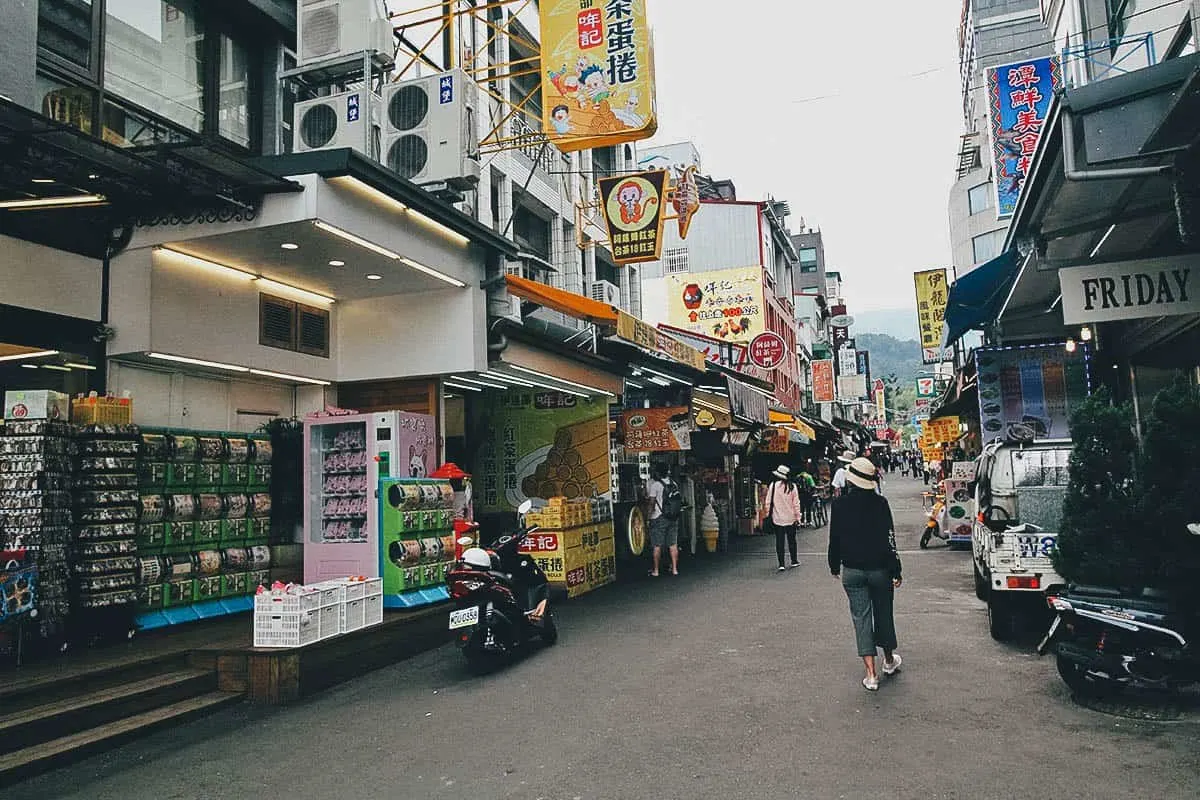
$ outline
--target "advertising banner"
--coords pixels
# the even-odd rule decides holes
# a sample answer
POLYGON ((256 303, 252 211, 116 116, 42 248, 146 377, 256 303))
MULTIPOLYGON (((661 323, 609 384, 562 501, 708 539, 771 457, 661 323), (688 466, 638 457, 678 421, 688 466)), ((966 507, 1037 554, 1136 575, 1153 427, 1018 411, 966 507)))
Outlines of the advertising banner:
POLYGON ((832 358, 812 361, 813 403, 820 403, 835 402, 835 397, 834 371, 832 358))
POLYGON ((958 416, 948 416, 930 420, 923 425, 923 436, 929 437, 929 441, 936 444, 956 442, 960 435, 960 421, 958 416))
POLYGON ((395 477, 412 478, 426 478, 437 468, 438 452, 437 448, 436 421, 434 416, 404 412, 397 412, 399 430, 396 433, 401 464, 389 464, 386 474, 382 464, 379 472, 395 477))
POLYGON ((914 273, 914 279, 923 362, 927 364, 940 362, 943 358, 941 345, 943 324, 948 295, 947 273, 944 268, 914 273))
POLYGON ((617 332, 618 337, 648 350, 662 353, 699 371, 705 371, 707 358, 704 353, 647 323, 618 309, 617 332))
POLYGON ((988 103, 997 217, 1003 219, 1013 215, 1041 135, 1052 99, 1062 82, 1060 62, 1057 55, 990 68, 987 72, 988 103))
POLYGON ((604 521, 559 531, 537 531, 521 541, 520 552, 530 555, 545 572, 550 583, 567 588, 568 597, 575 597, 604 585, 615 581, 615 542, 613 521, 604 521))
POLYGON ((631 175, 603 178, 599 182, 601 208, 609 235, 610 250, 617 265, 659 260, 661 255, 662 235, 665 213, 667 171, 661 170, 631 175))
POLYGON ((763 437, 758 451, 765 453, 780 454, 787 454, 789 447, 789 435, 787 431, 781 428, 774 427, 770 427, 763 431, 763 437))
POLYGON ((578 499, 608 494, 610 487, 608 405, 607 398, 580 398, 552 391, 525 390, 499 394, 496 403, 472 403, 471 429, 479 432, 482 442, 472 471, 476 510, 495 512, 515 510, 525 499, 546 501, 555 496, 578 499))
POLYGON ((853 376, 858 374, 858 364, 857 351, 849 346, 844 346, 838 353, 838 374, 842 376, 853 376))
POLYGON ((985 441, 997 438, 1069 438, 1069 417, 1076 406, 1089 395, 1091 386, 1086 345, 1080 345, 1074 353, 1067 353, 1063 345, 1059 343, 1005 348, 982 348, 975 352, 982 434, 985 441))
POLYGON ((951 477, 944 481, 946 504, 942 520, 942 530, 948 534, 950 542, 970 542, 972 533, 971 506, 973 499, 968 487, 968 481, 951 477))
POLYGON ((919 406, 919 401, 924 400, 928 403, 928 401, 936 397, 936 380, 932 377, 918 377, 916 380, 916 395, 919 406))
POLYGON ((1128 319, 1200 313, 1200 273, 1195 256, 1178 256, 1153 259, 1108 263, 1059 269, 1063 318, 1065 324, 1083 324, 1128 319), (1198 274, 1197 282, 1190 281, 1193 274, 1198 274))
POLYGON ((647 452, 680 451, 691 449, 692 414, 687 406, 674 407, 623 410, 620 420, 620 432, 626 451, 647 452))
POLYGON ((765 305, 763 283, 763 271, 760 265, 693 274, 670 274, 666 276, 668 323, 673 327, 711 337, 717 340, 748 343, 765 330, 765 305))
POLYGON ((542 105, 545 110, 542 131, 557 148, 566 153, 651 138, 657 129, 653 49, 644 0, 620 0, 616 2, 596 3, 573 0, 542 0, 539 4, 540 42, 540 62, 544 71, 541 82, 542 105))
POLYGON ((763 380, 771 380, 771 371, 754 366, 749 360, 749 344, 722 340, 696 333, 683 330, 660 323, 658 329, 666 333, 669 337, 690 347, 701 353, 706 360, 763 380))

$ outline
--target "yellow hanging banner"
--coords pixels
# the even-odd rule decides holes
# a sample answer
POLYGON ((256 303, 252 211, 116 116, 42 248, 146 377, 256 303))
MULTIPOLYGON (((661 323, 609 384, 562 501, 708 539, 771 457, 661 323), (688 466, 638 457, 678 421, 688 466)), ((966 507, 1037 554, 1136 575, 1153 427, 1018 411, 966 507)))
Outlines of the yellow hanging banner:
POLYGON ((646 15, 646 0, 540 0, 540 10, 543 118, 543 132, 560 151, 571 152, 648 139, 657 131, 654 67, 651 35, 646 15))

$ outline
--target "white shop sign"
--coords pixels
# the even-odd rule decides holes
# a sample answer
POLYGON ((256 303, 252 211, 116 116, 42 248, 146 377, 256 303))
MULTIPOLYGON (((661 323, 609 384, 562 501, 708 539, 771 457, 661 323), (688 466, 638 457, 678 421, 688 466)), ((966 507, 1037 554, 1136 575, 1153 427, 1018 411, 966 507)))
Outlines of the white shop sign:
POLYGON ((839 352, 839 374, 843 376, 852 376, 857 374, 857 354, 855 348, 843 347, 839 352))
POLYGON ((1200 258, 1192 255, 1099 264, 1059 269, 1064 324, 1074 324, 1200 313, 1200 258))

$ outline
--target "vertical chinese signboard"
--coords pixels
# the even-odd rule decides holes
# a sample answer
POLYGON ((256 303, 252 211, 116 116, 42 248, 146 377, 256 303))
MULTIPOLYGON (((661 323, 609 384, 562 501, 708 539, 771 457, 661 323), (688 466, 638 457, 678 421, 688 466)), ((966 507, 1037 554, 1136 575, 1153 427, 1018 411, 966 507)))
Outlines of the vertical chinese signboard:
POLYGON ((988 69, 987 77, 989 117, 994 166, 997 218, 1005 219, 1014 213, 1046 120, 1052 98, 1062 82, 1059 57, 1051 56, 988 69))
POLYGON ((624 176, 604 178, 599 181, 601 207, 609 234, 611 252, 616 263, 627 264, 658 260, 661 254, 667 172, 660 170, 624 176))
POLYGON ((946 270, 942 268, 914 273, 914 278, 923 363, 928 364, 937 363, 943 361, 943 351, 941 345, 943 323, 948 295, 948 290, 946 270))
POLYGON ((832 359, 812 361, 813 403, 831 403, 835 401, 834 365, 832 359))
POLYGON ((648 139, 657 131, 654 70, 651 35, 646 16, 646 0, 540 0, 539 13, 541 44, 540 59, 544 72, 541 83, 544 110, 543 132, 560 151, 571 152, 648 139))

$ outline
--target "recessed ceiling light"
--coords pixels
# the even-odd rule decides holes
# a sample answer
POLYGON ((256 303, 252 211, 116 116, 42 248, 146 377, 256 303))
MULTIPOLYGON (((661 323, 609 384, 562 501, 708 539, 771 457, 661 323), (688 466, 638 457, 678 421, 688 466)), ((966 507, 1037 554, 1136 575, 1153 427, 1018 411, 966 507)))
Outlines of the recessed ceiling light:
POLYGON ((40 178, 35 178, 30 182, 37 184, 51 184, 56 182, 52 179, 40 178))
POLYGON ((288 242, 281 244, 281 249, 288 250, 295 250, 299 249, 299 245, 291 242, 288 242))
POLYGON ((328 262, 330 267, 345 267, 345 262, 341 260, 332 260, 328 262))
POLYGON ((375 281, 382 280, 382 275, 372 273, 365 276, 367 280, 375 281))

